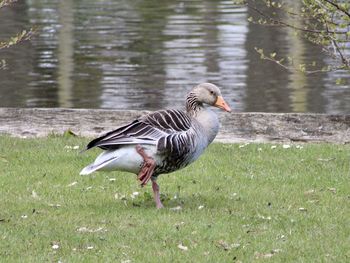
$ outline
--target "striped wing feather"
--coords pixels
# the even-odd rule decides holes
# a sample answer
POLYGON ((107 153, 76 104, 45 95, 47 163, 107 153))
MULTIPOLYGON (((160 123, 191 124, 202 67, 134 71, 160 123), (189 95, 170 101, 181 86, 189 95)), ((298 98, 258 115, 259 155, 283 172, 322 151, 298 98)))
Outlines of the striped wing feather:
POLYGON ((110 149, 117 149, 123 145, 138 144, 146 144, 157 145, 159 150, 162 151, 179 152, 180 149, 185 150, 183 147, 188 144, 187 139, 191 140, 192 136, 188 136, 187 131, 191 130, 191 119, 187 114, 182 111, 176 110, 162 110, 144 116, 128 124, 110 132, 100 137, 95 139, 88 144, 87 149, 94 147, 99 147, 105 150, 110 149))

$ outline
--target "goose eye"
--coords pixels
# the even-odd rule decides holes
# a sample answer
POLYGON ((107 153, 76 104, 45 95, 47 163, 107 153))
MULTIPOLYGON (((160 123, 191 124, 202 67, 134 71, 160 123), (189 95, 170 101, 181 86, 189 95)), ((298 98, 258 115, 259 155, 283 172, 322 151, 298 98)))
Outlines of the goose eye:
POLYGON ((210 91, 210 94, 213 95, 214 95, 214 91, 210 91))

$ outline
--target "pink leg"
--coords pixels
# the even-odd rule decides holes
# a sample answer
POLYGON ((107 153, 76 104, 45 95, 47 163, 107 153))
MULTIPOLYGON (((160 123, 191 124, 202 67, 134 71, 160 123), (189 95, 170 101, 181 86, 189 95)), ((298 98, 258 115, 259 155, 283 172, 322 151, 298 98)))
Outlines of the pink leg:
MULTIPOLYGON (((139 145, 136 146, 136 151, 141 155, 144 160, 144 163, 138 175, 138 178, 141 182, 141 186, 143 186, 147 184, 147 183, 151 178, 153 174, 156 164, 154 160, 146 154, 143 148, 139 145)), ((163 206, 160 199, 159 187, 155 180, 152 179, 152 187, 154 195, 154 199, 156 204, 157 209, 163 208, 163 206)))
POLYGON ((156 184, 156 180, 152 180, 152 187, 154 195, 154 197, 156 204, 157 209, 163 208, 163 204, 161 202, 160 198, 159 187, 157 183, 156 184))
POLYGON ((142 167, 138 175, 138 178, 141 182, 141 186, 143 186, 147 184, 153 174, 156 164, 154 160, 146 154, 143 148, 139 145, 136 146, 136 151, 141 155, 144 160, 143 166, 142 167))

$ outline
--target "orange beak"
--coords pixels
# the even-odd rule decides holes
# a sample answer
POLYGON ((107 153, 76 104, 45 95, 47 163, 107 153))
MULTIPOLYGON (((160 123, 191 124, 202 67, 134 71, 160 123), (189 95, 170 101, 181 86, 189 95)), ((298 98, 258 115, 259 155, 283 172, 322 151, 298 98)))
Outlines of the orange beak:
POLYGON ((224 100, 222 96, 218 96, 216 101, 214 105, 215 106, 228 112, 231 112, 231 109, 228 105, 224 100))

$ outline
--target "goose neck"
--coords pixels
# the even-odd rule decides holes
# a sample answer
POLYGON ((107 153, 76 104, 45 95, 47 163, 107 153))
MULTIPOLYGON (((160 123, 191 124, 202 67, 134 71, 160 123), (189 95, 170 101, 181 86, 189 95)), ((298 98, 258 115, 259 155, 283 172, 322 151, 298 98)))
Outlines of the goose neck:
POLYGON ((192 116, 196 116, 198 112, 202 110, 203 108, 203 104, 199 101, 196 93, 194 92, 190 92, 187 97, 186 100, 186 109, 188 113, 192 116))

